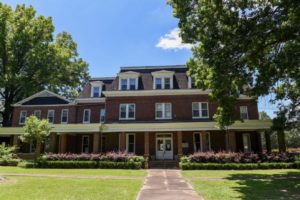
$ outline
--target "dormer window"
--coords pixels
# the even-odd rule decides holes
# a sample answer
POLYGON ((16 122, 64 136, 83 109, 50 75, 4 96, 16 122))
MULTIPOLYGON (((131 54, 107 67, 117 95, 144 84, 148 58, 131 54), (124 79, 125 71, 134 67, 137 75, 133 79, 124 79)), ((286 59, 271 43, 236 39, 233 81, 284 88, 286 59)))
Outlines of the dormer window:
POLYGON ((123 72, 118 74, 119 80, 119 90, 137 90, 138 88, 138 83, 139 73, 130 71, 126 72, 123 72))
POLYGON ((153 78, 153 89, 173 89, 173 80, 174 72, 170 71, 161 70, 163 71, 152 72, 153 78))
POLYGON ((196 88, 196 84, 195 77, 193 76, 189 76, 188 79, 188 85, 190 89, 195 89, 196 88))
POLYGON ((94 81, 96 82, 91 82, 91 97, 97 98, 101 97, 102 88, 103 82, 99 81, 94 81))

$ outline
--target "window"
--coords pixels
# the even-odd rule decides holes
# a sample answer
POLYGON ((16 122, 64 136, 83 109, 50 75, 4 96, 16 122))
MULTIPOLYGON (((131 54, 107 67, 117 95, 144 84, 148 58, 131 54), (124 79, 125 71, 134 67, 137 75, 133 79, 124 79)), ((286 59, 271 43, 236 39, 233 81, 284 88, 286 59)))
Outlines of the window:
POLYGON ((138 86, 138 78, 122 78, 124 79, 120 79, 120 89, 123 90, 136 90, 138 89, 137 84, 138 86))
POLYGON ((34 116, 38 118, 39 119, 41 119, 41 111, 39 110, 35 110, 34 112, 34 116))
POLYGON ((171 119, 172 117, 172 112, 171 103, 157 103, 156 106, 155 110, 156 114, 155 113, 156 119, 171 119))
POLYGON ((21 111, 20 113, 19 124, 24 124, 26 119, 27 113, 27 111, 21 111))
POLYGON ((61 113, 61 123, 68 123, 68 109, 63 109, 61 113))
POLYGON ((193 118, 208 118, 209 116, 208 107, 208 103, 206 102, 193 102, 192 105, 192 114, 193 118))
POLYGON ((188 79, 189 88, 191 89, 195 89, 196 87, 195 77, 193 76, 189 76, 188 79))
POLYGON ((83 136, 82 139, 82 153, 89 153, 89 136, 83 136))
POLYGON ((100 123, 103 123, 105 120, 105 109, 101 109, 100 112, 100 123))
POLYGON ((48 110, 47 118, 49 123, 54 123, 54 110, 48 110))
POLYGON ((93 96, 91 97, 100 97, 100 87, 98 86, 93 86, 92 91, 93 89, 93 96))
POLYGON ((244 152, 246 153, 250 153, 251 151, 251 143, 250 134, 243 134, 243 144, 244 152))
POLYGON ((130 120, 135 119, 135 104, 120 104, 120 109, 119 118, 123 120, 125 119, 126 120, 130 120))
POLYGON ((174 80, 170 77, 156 77, 155 80, 154 89, 172 89, 173 87, 172 80, 174 80))
POLYGON ((202 151, 202 148, 201 145, 202 147, 201 142, 201 134, 199 133, 194 133, 194 150, 195 152, 199 152, 202 151))
POLYGON ((127 134, 126 137, 126 149, 128 153, 135 153, 135 134, 127 134))
POLYGON ((90 114, 91 110, 89 109, 84 109, 83 116, 83 123, 90 123, 90 114))
POLYGON ((240 106, 240 115, 241 119, 245 120, 248 119, 248 111, 247 106, 240 106))

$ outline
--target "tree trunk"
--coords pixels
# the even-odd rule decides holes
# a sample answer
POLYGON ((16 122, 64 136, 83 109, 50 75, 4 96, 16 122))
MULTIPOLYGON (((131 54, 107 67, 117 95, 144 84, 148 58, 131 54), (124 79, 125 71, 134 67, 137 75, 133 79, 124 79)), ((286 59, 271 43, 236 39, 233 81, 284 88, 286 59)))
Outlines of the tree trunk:
POLYGON ((281 130, 277 131, 278 144, 279 152, 286 152, 286 148, 285 137, 284 130, 281 130))
POLYGON ((267 153, 271 153, 271 142, 270 131, 265 131, 265 135, 266 147, 267 153))
POLYGON ((41 142, 37 141, 35 152, 36 159, 37 158, 40 156, 41 150, 41 142))
POLYGON ((3 124, 2 122, 3 127, 8 127, 12 125, 12 115, 13 109, 11 105, 13 104, 13 101, 9 98, 5 98, 4 109, 2 113, 3 120, 3 124))

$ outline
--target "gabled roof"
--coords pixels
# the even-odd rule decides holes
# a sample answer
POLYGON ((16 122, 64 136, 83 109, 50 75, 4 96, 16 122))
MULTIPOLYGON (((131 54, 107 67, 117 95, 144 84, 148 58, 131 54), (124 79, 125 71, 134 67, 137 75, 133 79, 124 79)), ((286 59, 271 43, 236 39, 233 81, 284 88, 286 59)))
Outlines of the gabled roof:
POLYGON ((30 101, 36 98, 37 98, 54 97, 59 99, 67 103, 64 104, 67 104, 72 103, 71 101, 62 96, 52 92, 48 90, 44 90, 42 91, 37 93, 18 102, 13 105, 14 106, 21 106, 25 104, 25 103, 30 101))

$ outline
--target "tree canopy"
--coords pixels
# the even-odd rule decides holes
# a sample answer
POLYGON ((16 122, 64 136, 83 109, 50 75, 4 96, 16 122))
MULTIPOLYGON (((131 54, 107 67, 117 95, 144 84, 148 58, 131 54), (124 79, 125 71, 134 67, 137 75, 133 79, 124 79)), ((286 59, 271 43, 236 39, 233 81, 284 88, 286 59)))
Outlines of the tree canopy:
POLYGON ((280 107, 285 107, 286 114, 289 118, 293 118, 295 111, 300 104, 300 1, 288 0, 261 1, 251 0, 247 1, 241 0, 228 0, 224 1, 216 0, 211 1, 201 0, 169 0, 169 4, 173 7, 175 17, 179 18, 179 25, 183 42, 194 44, 192 50, 193 54, 187 63, 191 75, 195 75, 196 83, 199 88, 212 90, 211 96, 219 105, 215 117, 221 127, 226 127, 234 122, 233 113, 235 104, 238 98, 241 93, 254 97, 255 100, 260 96, 274 94, 272 101, 281 101, 280 107))
POLYGON ((65 32, 59 33, 55 36, 54 31, 55 29, 51 17, 46 17, 37 15, 35 9, 31 6, 19 5, 14 9, 5 4, 0 3, 0 99, 4 98, 4 110, 0 112, 3 117, 3 125, 7 126, 11 120, 12 114, 12 104, 45 88, 57 92, 67 94, 67 96, 71 94, 85 83, 88 78, 88 65, 79 55, 77 49, 77 45, 73 40, 70 34, 65 32))

